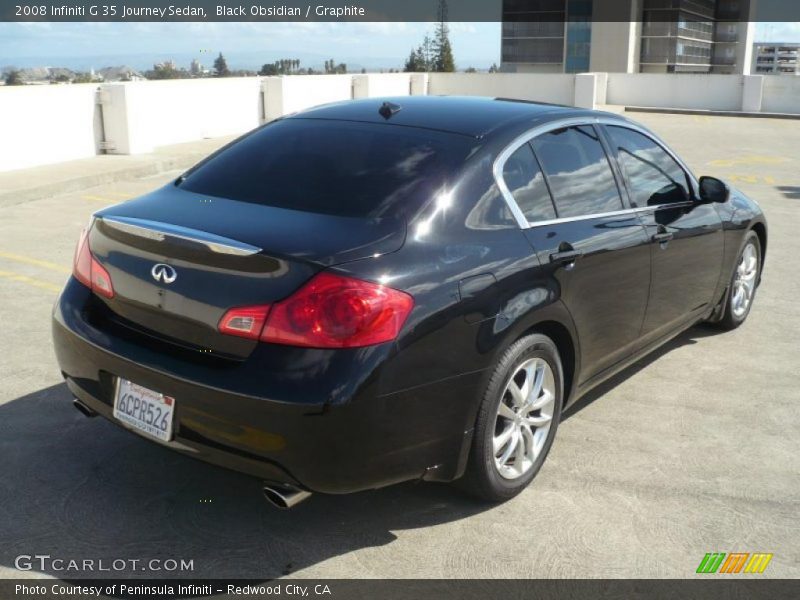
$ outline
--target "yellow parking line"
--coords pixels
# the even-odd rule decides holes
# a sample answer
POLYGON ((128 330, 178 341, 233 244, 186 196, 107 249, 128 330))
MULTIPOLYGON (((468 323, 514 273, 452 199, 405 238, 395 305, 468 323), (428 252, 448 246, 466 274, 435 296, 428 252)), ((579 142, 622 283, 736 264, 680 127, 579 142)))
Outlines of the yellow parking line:
POLYGON ((82 195, 82 199, 97 202, 102 202, 108 204, 114 203, 114 200, 98 196, 90 195, 82 195))
POLYGON ((0 258, 5 258, 11 260, 36 266, 62 273, 70 273, 71 269, 59 264, 26 256, 0 251, 0 258))
POLYGON ((115 192, 106 192, 107 194, 123 199, 128 199, 132 197, 132 195, 123 193, 115 192))
POLYGON ((0 270, 0 278, 4 278, 9 280, 28 284, 29 285, 55 292, 60 292, 62 288, 54 284, 12 272, 0 270))

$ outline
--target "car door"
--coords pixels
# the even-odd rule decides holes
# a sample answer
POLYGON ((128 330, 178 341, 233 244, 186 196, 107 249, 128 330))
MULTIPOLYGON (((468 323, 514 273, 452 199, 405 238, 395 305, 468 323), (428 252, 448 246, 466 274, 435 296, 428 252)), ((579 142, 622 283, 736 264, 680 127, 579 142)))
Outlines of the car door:
POLYGON ((713 301, 722 265, 724 244, 722 222, 713 204, 696 201, 691 177, 671 153, 652 137, 626 126, 606 125, 605 130, 622 172, 632 205, 636 207, 651 243, 652 279, 647 311, 642 332, 644 337, 657 338, 693 319, 709 308, 713 301))
POLYGON ((589 124, 560 128, 541 134, 519 148, 505 163, 503 179, 530 225, 524 231, 548 276, 555 280, 560 297, 570 313, 578 332, 583 378, 588 378, 627 356, 638 339, 646 306, 650 276, 650 259, 646 234, 636 215, 624 206, 612 168, 596 129, 589 124))

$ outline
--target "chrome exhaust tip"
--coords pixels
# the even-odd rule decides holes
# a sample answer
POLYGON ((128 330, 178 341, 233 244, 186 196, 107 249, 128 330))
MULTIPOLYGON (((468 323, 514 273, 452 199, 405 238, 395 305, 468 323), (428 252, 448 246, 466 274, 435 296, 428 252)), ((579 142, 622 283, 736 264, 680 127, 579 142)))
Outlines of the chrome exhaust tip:
POLYGON ((73 398, 73 406, 86 417, 91 418, 97 416, 98 413, 76 398, 73 398))
POLYGON ((291 508, 310 497, 312 493, 288 484, 264 483, 262 490, 264 496, 270 504, 282 510, 286 510, 291 508))

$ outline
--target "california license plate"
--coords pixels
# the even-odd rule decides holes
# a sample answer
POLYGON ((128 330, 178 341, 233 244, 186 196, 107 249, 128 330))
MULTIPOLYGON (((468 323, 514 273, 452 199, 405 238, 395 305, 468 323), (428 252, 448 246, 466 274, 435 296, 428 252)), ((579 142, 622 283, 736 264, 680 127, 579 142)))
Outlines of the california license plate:
POLYGON ((120 421, 148 436, 150 436, 162 441, 167 441, 171 440, 175 399, 131 382, 122 378, 118 378, 116 394, 113 410, 113 416, 120 421))

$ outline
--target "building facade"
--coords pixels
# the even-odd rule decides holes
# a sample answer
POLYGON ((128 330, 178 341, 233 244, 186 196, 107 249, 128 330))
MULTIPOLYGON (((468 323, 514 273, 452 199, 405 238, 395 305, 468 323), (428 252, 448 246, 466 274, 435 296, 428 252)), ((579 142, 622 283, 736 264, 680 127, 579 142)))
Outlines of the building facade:
POLYGON ((616 0, 612 3, 601 0, 503 0, 501 70, 508 72, 584 72, 588 71, 645 72, 750 73, 754 25, 749 21, 753 7, 750 0, 616 0))
POLYGON ((755 74, 789 74, 800 75, 800 43, 774 43, 758 43, 754 44, 753 57, 753 67, 751 72, 755 74))

